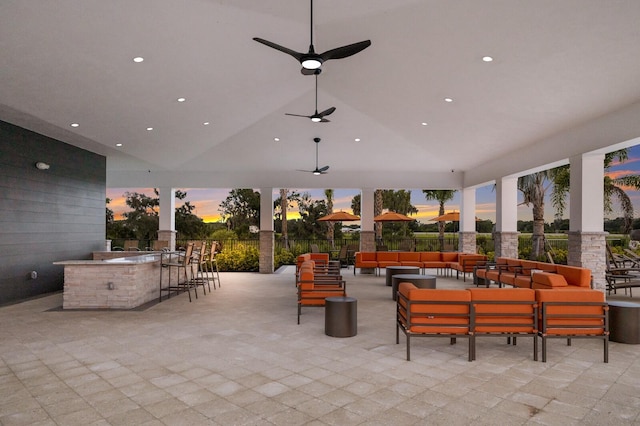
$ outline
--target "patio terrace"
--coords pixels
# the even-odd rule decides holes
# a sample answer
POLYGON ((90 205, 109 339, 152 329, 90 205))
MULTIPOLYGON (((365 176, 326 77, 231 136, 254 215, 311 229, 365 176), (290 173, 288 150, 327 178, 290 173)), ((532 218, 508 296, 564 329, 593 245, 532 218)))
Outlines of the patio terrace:
MULTIPOLYGON (((405 361, 405 339, 395 345, 395 304, 383 278, 344 271, 349 295, 358 297, 358 335, 351 338, 334 338, 324 335, 324 309, 304 308, 301 323, 297 326, 293 266, 274 274, 228 273, 222 275, 223 287, 189 304, 186 293, 139 311, 61 311, 62 293, 0 308, 0 424, 7 425, 359 425, 478 424, 482 425, 583 424, 637 424, 640 420, 640 345, 610 344, 610 363, 602 363, 602 346, 599 342, 575 340, 570 348, 561 341, 550 342, 547 363, 532 361, 530 339, 522 339, 516 347, 506 345, 505 339, 479 339, 476 362, 467 362, 465 341, 451 347, 446 339, 414 339, 411 362, 405 361)), ((464 282, 438 276, 439 288, 464 287, 464 282)))

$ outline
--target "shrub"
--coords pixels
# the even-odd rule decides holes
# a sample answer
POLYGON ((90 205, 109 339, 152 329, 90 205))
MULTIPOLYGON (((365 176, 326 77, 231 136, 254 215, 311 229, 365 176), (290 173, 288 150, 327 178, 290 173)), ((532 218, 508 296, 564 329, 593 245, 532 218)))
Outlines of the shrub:
POLYGON ((216 255, 216 259, 219 270, 236 272, 240 271, 245 272, 257 272, 259 269, 259 252, 257 248, 240 244, 239 244, 233 249, 226 249, 216 255))
POLYGON ((274 254, 274 269, 277 269, 283 265, 291 265, 295 264, 295 260, 296 258, 293 253, 288 250, 284 249, 277 249, 274 254))

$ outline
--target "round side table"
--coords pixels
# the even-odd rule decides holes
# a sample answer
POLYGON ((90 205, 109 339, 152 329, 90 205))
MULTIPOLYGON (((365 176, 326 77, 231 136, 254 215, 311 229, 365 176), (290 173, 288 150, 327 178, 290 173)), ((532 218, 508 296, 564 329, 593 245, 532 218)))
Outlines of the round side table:
POLYGON ((353 297, 327 297, 325 300, 325 334, 334 337, 351 337, 357 335, 357 299, 353 297))
POLYGON ((386 269, 386 286, 392 286, 391 276, 398 274, 420 274, 420 268, 412 266, 389 266, 384 269, 386 269))
POLYGON ((400 282, 408 282, 413 283, 416 287, 423 288, 436 289, 436 277, 432 275, 412 274, 397 274, 392 276, 392 296, 393 300, 397 300, 397 293, 398 287, 400 282))

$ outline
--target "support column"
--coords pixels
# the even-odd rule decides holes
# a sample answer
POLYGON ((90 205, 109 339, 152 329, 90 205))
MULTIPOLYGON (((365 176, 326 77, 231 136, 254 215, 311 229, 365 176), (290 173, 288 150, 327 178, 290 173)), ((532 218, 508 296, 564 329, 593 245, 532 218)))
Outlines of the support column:
POLYGON ((168 246, 171 251, 175 250, 176 246, 176 237, 177 233, 175 229, 175 189, 167 187, 158 187, 159 197, 159 220, 158 241, 169 241, 168 246))
POLYGON ((462 198, 461 203, 460 220, 459 243, 459 252, 466 253, 476 253, 476 226, 475 218, 476 196, 476 192, 475 188, 463 188, 461 192, 462 198))
POLYGON ((496 181, 496 230, 494 233, 495 257, 503 257, 518 258, 518 243, 517 220, 517 177, 502 177, 496 181))
POLYGON ((361 221, 360 244, 360 251, 373 252, 376 250, 375 234, 374 229, 374 220, 373 222, 374 215, 375 189, 367 188, 363 188, 361 191, 361 209, 360 213, 361 221))
POLYGON ((604 175, 604 154, 585 154, 570 158, 570 220, 568 265, 590 268, 592 275, 593 287, 604 292, 606 288, 605 274, 606 270, 606 234, 603 229, 604 211, 604 187, 603 183, 604 175))
POLYGON ((259 273, 270 274, 274 272, 274 238, 273 215, 273 203, 272 188, 260 188, 260 226, 259 237, 260 251, 259 258, 259 273))

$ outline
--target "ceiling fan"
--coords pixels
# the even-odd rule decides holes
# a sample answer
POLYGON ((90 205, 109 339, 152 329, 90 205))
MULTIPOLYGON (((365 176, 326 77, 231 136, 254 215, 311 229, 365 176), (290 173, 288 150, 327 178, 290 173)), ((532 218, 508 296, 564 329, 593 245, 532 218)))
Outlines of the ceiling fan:
POLYGON ((298 169, 298 171, 309 172, 315 175, 319 175, 326 174, 329 168, 329 165, 319 168, 318 163, 318 146, 321 140, 321 139, 317 137, 313 139, 316 145, 316 166, 314 170, 302 170, 298 169))
POLYGON ((284 114, 292 116, 309 118, 313 122, 329 122, 331 121, 323 117, 330 115, 337 109, 335 107, 331 107, 319 113, 318 112, 318 89, 317 78, 318 74, 316 72, 315 93, 315 113, 309 116, 307 115, 302 115, 287 113, 284 114))
POLYGON ((310 0, 311 4, 310 21, 310 44, 308 53, 301 53, 261 38, 254 37, 253 40, 290 55, 300 62, 303 67, 301 71, 303 75, 313 75, 321 72, 320 68, 325 61, 333 59, 340 59, 348 57, 360 52, 371 45, 371 41, 367 40, 329 50, 320 54, 316 53, 313 43, 313 0, 310 0))

